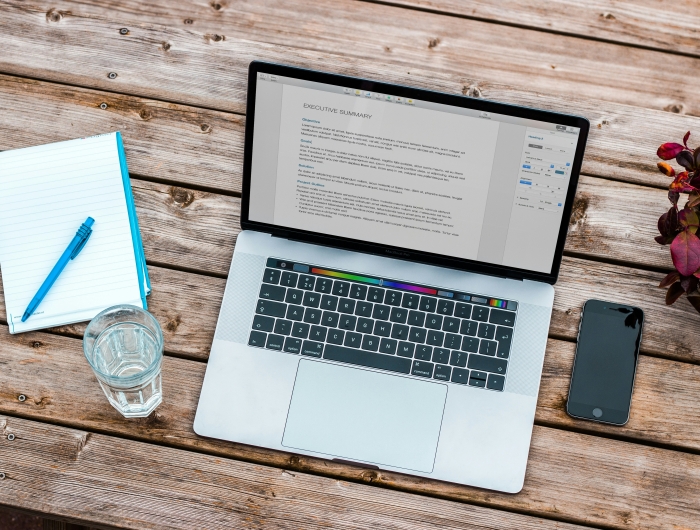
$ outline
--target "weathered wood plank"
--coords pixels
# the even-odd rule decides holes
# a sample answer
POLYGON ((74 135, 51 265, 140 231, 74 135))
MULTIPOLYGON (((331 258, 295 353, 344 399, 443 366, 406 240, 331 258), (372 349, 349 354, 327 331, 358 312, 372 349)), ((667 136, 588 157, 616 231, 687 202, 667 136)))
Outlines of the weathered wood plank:
POLYGON ((612 0, 588 0, 584 2, 573 0, 550 0, 545 4, 524 0, 504 0, 497 2, 482 0, 391 0, 392 4, 414 7, 534 29, 587 37, 648 48, 652 48, 696 56, 700 55, 700 9, 697 3, 690 0, 681 1, 670 4, 653 0, 618 1, 612 0))
POLYGON ((253 528, 296 529, 342 528, 407 530, 421 528, 474 529, 572 530, 583 527, 485 508, 298 473, 199 454, 14 418, 2 417, 0 423, 3 432, 16 434, 15 441, 0 440, 0 452, 6 477, 0 489, 0 501, 27 509, 49 511, 60 516, 93 524, 105 524, 134 529, 253 528))
MULTIPOLYGON (((0 71, 185 103, 241 113, 245 110, 247 66, 252 59, 262 59, 423 87, 458 94, 469 93, 470 87, 478 86, 483 96, 503 101, 586 115, 591 121, 593 128, 584 165, 584 173, 663 187, 667 181, 656 170, 654 158, 659 143, 680 137, 687 129, 700 130, 700 119, 590 99, 590 94, 568 98, 553 96, 551 90, 529 91, 526 79, 515 86, 504 85, 500 74, 481 79, 459 69, 430 71, 419 65, 410 68, 377 62, 377 55, 372 56, 372 61, 240 40, 232 37, 217 42, 193 30, 130 24, 128 36, 119 35, 119 24, 66 14, 57 23, 47 22, 45 11, 33 11, 25 6, 6 3, 0 6, 0 43, 5 51, 0 60, 0 71), (108 79, 108 72, 118 73, 117 79, 108 79)), ((231 152, 231 165, 239 173, 240 148, 240 143, 231 152)), ((120 107, 122 96, 101 95, 106 103, 120 107)), ((11 112, 13 123, 27 125, 21 117, 27 107, 20 107, 20 113, 11 112)), ((49 110, 57 105, 48 88, 46 101, 49 110)), ((20 130, 7 118, 2 120, 4 128, 20 130)), ((31 134, 27 138, 22 145, 30 145, 31 134)), ((65 135, 67 126, 59 129, 65 135)), ((475 56, 471 50, 464 55, 475 56)))
MULTIPOLYGON (((697 511, 700 499, 700 456, 666 450, 543 427, 535 427, 525 487, 519 495, 507 495, 386 472, 379 472, 246 446, 199 438, 190 430, 204 369, 204 364, 166 357, 164 365, 165 403, 148 419, 133 421, 123 419, 108 405, 82 357, 79 340, 39 333, 30 333, 2 339, 7 346, 0 355, 9 376, 0 381, 0 405, 4 412, 81 428, 212 453, 216 455, 387 486, 405 490, 587 524, 621 528, 637 527, 656 528, 693 527, 699 516, 697 511), (61 376, 61 385, 50 384, 46 375, 55 373, 54 382, 61 376), (19 392, 28 397, 23 403, 17 399, 19 392)), ((640 432, 649 427, 662 438, 665 427, 674 440, 679 428, 670 422, 685 421, 697 414, 697 404, 692 401, 692 390, 699 376, 697 369, 679 391, 688 398, 680 400, 679 416, 664 419, 662 410, 653 411, 637 425, 631 424, 640 432), (656 417, 663 423, 661 429, 650 420, 656 417)), ((639 401, 639 391, 658 383, 659 378, 688 374, 689 365, 658 360, 649 360, 644 358, 635 399, 640 405, 653 407, 659 395, 652 392, 639 401), (662 374, 654 363, 664 363, 662 374)), ((160 449, 148 444, 137 454, 133 453, 124 458, 126 468, 152 469, 156 466, 145 463, 143 457, 160 449)), ((564 360, 553 364, 548 360, 548 372, 561 373, 570 358, 570 345, 569 353, 557 352, 564 360)), ((112 481, 118 480, 120 466, 103 461, 108 456, 101 454, 104 469, 112 481)), ((20 441, 24 435, 11 418, 5 432, 15 432, 20 441)), ((673 407, 672 395, 659 400, 659 408, 673 407)), ((558 414, 556 404, 548 404, 547 416, 558 414)), ((223 502, 224 491, 213 494, 211 500, 223 502)), ((186 452, 178 460, 183 468, 188 468, 186 452)), ((160 478, 170 476, 171 472, 158 466, 160 478)), ((688 427, 695 437, 690 443, 697 444, 698 428, 688 427)), ((87 457, 83 451, 76 460, 79 464, 87 457)), ((619 429, 608 427, 609 431, 630 432, 627 428, 619 429)), ((342 499, 332 499, 335 505, 344 504, 342 499)), ((39 450, 34 461, 41 462, 39 450)), ((100 435, 90 435, 88 443, 100 435)), ((63 460, 58 467, 65 469, 63 460)))
MULTIPOLYGON (((655 51, 513 27, 508 28, 486 22, 398 8, 386 5, 348 0, 317 0, 311 3, 302 1, 274 0, 219 3, 220 9, 214 9, 212 3, 190 0, 175 3, 162 0, 145 4, 136 0, 113 0, 87 4, 69 0, 58 3, 34 2, 44 16, 50 7, 77 15, 98 15, 125 25, 134 22, 166 25, 191 29, 203 34, 242 38, 352 57, 358 59, 385 62, 408 68, 419 67, 431 70, 465 72, 479 80, 493 80, 546 93, 566 95, 577 98, 582 94, 599 99, 659 109, 675 107, 696 115, 700 112, 700 99, 696 90, 700 62, 697 57, 670 56, 655 51), (673 61, 675 70, 685 73, 668 84, 667 71, 669 59, 673 61)), ((667 9, 667 17, 675 11, 667 9)), ((696 55, 699 41, 696 34, 696 55)))

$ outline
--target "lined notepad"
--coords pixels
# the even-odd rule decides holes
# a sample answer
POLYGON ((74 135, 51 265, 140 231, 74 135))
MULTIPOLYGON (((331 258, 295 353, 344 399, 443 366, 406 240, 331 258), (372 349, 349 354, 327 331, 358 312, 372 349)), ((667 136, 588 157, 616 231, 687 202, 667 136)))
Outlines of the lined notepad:
POLYGON ((105 308, 119 304, 131 304, 146 308, 146 295, 151 292, 120 133, 112 133, 93 137, 10 151, 0 153, 0 264, 9 328, 13 333, 89 320, 105 308), (92 235, 81 253, 68 264, 33 315, 23 324, 21 318, 29 303, 87 216, 95 219, 92 235))

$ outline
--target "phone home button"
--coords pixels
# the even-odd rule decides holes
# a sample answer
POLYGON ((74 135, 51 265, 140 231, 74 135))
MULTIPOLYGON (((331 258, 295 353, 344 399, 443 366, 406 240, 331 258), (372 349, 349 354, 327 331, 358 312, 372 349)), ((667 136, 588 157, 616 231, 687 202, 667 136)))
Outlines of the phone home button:
POLYGON ((603 411, 599 408, 594 408, 592 411, 592 415, 593 413, 594 417, 599 418, 603 415, 603 411))

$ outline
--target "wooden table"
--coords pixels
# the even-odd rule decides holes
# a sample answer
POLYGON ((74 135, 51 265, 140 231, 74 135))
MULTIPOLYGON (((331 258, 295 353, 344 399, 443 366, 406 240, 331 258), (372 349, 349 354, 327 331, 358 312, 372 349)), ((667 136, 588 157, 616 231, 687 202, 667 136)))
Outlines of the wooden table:
POLYGON ((662 141, 678 141, 689 128, 700 141, 700 3, 693 0, 550 0, 545 3, 522 0, 391 0, 375 3, 352 0, 179 0, 1 0, 0 5, 0 150, 16 148, 115 130, 122 130, 153 289, 149 304, 165 332, 164 403, 146 420, 125 420, 106 402, 81 352, 83 324, 9 336, 2 297, 0 305, 0 504, 92 526, 134 528, 453 528, 490 529, 659 528, 678 530, 700 527, 700 319, 685 299, 668 308, 658 282, 672 266, 667 248, 653 242, 657 218, 668 206, 665 189, 669 181, 655 170, 655 149, 662 141), (556 296, 525 486, 520 494, 510 495, 201 438, 193 434, 192 423, 239 224, 247 64, 256 58, 586 115, 593 123, 556 296), (582 301, 594 296, 642 306, 647 315, 630 422, 621 428, 570 419, 564 411, 582 301))

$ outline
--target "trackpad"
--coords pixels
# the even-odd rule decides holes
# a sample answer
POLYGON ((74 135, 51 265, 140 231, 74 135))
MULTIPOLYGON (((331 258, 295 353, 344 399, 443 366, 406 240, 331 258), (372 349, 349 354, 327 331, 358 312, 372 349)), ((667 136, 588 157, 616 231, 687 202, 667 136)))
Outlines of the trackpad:
POLYGON ((446 385, 320 362, 301 360, 299 366, 282 443, 285 447, 316 452, 336 457, 430 473, 433 469, 447 391, 446 385))

